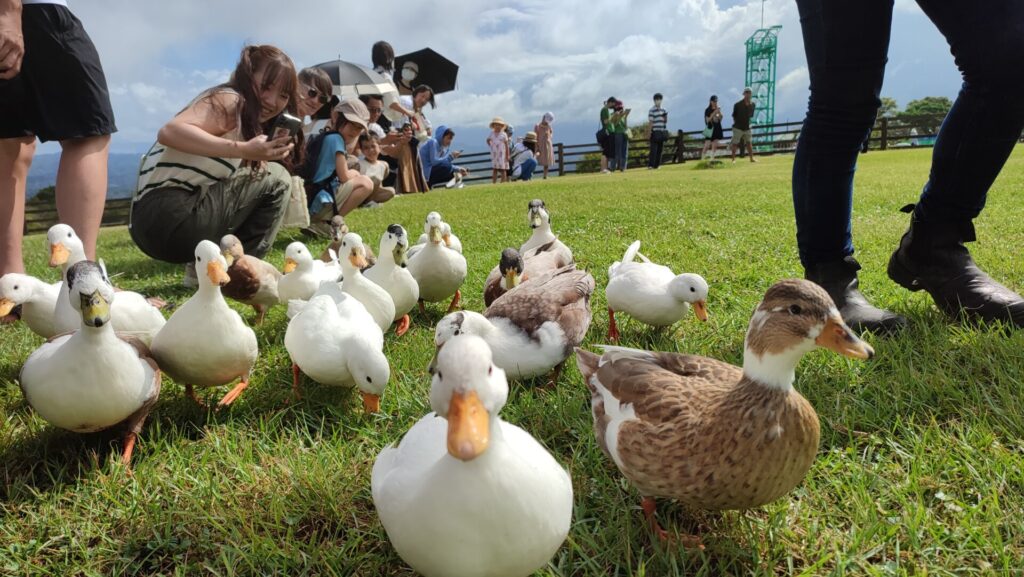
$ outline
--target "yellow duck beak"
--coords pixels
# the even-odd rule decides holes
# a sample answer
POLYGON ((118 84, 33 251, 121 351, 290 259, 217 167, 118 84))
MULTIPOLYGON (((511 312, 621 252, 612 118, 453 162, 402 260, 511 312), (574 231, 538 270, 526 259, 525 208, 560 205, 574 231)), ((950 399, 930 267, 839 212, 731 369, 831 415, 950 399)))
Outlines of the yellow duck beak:
POLYGON ((434 243, 440 243, 443 239, 441 228, 437 226, 431 226, 429 233, 429 237, 430 241, 434 243))
POLYGON ((12 299, 6 298, 0 298, 0 317, 7 316, 16 305, 12 299))
POLYGON ((368 262, 364 255, 359 252, 356 248, 350 254, 349 259, 350 263, 356 268, 360 270, 368 266, 368 262))
POLYGON ((531 219, 531 228, 538 228, 542 226, 543 222, 541 217, 538 212, 533 212, 531 219))
POLYGON ((692 304, 695 316, 700 320, 706 322, 708 319, 708 312, 707 308, 706 301, 698 301, 692 304))
POLYGON ((234 262, 234 258, 233 255, 229 252, 225 251, 221 253, 225 260, 229 269, 233 264, 234 262))
POLYGON ((294 259, 286 258, 284 263, 283 272, 286 274, 290 273, 297 268, 297 263, 294 259))
POLYGON ((223 268, 219 261, 213 260, 207 264, 207 275, 213 284, 219 286, 225 286, 230 280, 230 278, 223 268))
POLYGON ((822 331, 815 341, 817 345, 831 350, 842 355, 853 358, 869 359, 874 356, 873 348, 853 333, 840 317, 836 316, 828 319, 822 331))
POLYGON ((81 304, 81 314, 85 325, 92 327, 100 327, 110 322, 110 303, 97 291, 89 295, 80 294, 81 304))
POLYGON ((509 290, 519 285, 520 277, 515 269, 511 269, 506 272, 505 277, 506 285, 506 289, 509 290))
POLYGON ((464 394, 454 391, 451 398, 447 419, 448 423, 447 446, 450 455, 463 461, 469 461, 479 456, 487 449, 489 442, 489 416, 474 390, 464 394))
POLYGON ((365 413, 376 413, 380 412, 380 397, 369 393, 361 392, 365 413))
POLYGON ((70 250, 61 243, 50 244, 50 254, 49 267, 55 267, 60 266, 66 263, 70 255, 70 250))

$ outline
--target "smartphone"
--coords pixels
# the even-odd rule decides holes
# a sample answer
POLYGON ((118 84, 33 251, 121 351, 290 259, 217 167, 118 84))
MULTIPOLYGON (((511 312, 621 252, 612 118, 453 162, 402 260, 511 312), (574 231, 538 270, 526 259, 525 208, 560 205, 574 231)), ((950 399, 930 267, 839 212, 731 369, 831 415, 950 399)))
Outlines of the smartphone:
POLYGON ((276 119, 270 131, 270 139, 273 140, 284 137, 295 137, 301 128, 302 120, 286 113, 282 112, 276 119))

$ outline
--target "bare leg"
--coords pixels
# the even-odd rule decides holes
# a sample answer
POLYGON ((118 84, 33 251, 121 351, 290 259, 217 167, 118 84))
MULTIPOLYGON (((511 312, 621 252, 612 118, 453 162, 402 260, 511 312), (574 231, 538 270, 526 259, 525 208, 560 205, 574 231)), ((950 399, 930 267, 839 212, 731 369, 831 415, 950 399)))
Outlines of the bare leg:
MULTIPOLYGON (((737 146, 735 144, 731 144, 730 147, 731 155, 731 159, 733 163, 735 163, 737 146)), ((741 156, 742 154, 742 149, 741 151, 741 156)))
POLYGON ((425 305, 423 300, 421 298, 418 302, 418 304, 419 310, 421 315, 426 315, 425 305))
POLYGON ((356 177, 356 184, 348 197, 338 208, 338 214, 344 216, 357 208, 369 197, 373 190, 373 182, 366 176, 360 175, 356 177))
POLYGON ((549 167, 548 166, 544 166, 543 169, 543 179, 546 179, 548 176, 549 167))
POLYGON ((218 403, 217 408, 219 409, 228 406, 233 403, 248 386, 249 384, 249 375, 245 375, 236 386, 223 397, 218 403))
POLYGON ((104 135, 61 141, 62 150, 56 183, 56 203, 61 221, 71 226, 82 241, 88 259, 95 260, 95 249, 106 198, 107 190, 108 159, 110 136, 104 135))
POLYGON ((600 158, 600 164, 602 173, 603 172, 607 170, 607 157, 606 157, 602 154, 600 158))
POLYGON ((24 212, 27 178, 35 150, 35 137, 25 137, 21 138, 0 139, 0 275, 8 273, 25 273, 22 257, 22 239, 24 227, 24 212))
POLYGON ((403 336, 408 330, 410 328, 411 322, 410 316, 406 314, 399 320, 396 329, 396 336, 403 336))
MULTIPOLYGON (((656 510, 656 504, 653 498, 649 497, 643 497, 641 503, 644 514, 648 521, 652 530, 659 538, 663 542, 674 542, 676 539, 661 527, 657 521, 655 516, 656 510)), ((696 535, 680 535, 678 538, 679 542, 686 548, 703 550, 705 548, 700 537, 696 535)))
POLYGON ((619 331, 618 331, 613 309, 608 307, 609 320, 608 339, 613 342, 618 342, 620 337, 619 331))
POLYGON ((198 397, 192 384, 185 384, 186 391, 186 395, 190 398, 199 406, 204 408, 206 407, 206 403, 198 397))
POLYGON ((447 311, 447 313, 454 312, 459 306, 461 299, 461 291, 457 290, 453 298, 447 311))
POLYGON ((754 156, 753 150, 752 147, 752 142, 748 140, 747 144, 748 152, 750 160, 752 163, 756 163, 757 161, 754 156))

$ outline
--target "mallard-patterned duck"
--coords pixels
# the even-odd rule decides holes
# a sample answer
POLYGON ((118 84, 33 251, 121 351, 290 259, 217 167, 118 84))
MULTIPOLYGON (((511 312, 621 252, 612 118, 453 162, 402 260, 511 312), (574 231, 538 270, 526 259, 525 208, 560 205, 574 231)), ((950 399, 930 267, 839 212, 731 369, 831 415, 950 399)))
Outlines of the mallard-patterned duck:
POLYGON ((596 283, 591 275, 571 265, 548 273, 528 282, 517 286, 496 300, 483 314, 467 311, 452 313, 442 319, 435 328, 435 344, 439 349, 452 338, 460 334, 470 334, 479 336, 492 347, 495 363, 513 379, 526 379, 552 371, 550 383, 557 383, 564 361, 582 341, 591 323, 589 301, 596 283))
POLYGON ((371 484, 373 499, 382 523, 395 550, 413 569, 427 577, 529 576, 546 565, 564 541, 570 528, 573 505, 572 481, 565 469, 525 430, 502 421, 499 415, 509 393, 504 371, 492 364, 490 347, 476 336, 462 336, 452 339, 439 354, 430 389, 430 405, 434 411, 417 422, 396 445, 383 449, 374 463, 371 484))
POLYGON ((666 266, 655 264, 639 252, 640 240, 631 243, 620 262, 615 262, 609 267, 606 294, 609 317, 608 338, 614 342, 618 341, 620 335, 615 320, 615 311, 621 311, 646 324, 656 327, 670 326, 683 318, 692 305, 696 318, 707 321, 707 309, 708 285, 704 278, 697 274, 687 273, 676 275, 666 266))
POLYGON ((220 249, 228 264, 227 272, 230 280, 221 290, 223 295, 251 306, 257 311, 256 325, 262 323, 268 310, 279 302, 278 282, 282 275, 272 264, 250 255, 246 255, 241 241, 233 233, 223 236, 220 242, 220 249))
POLYGON ((219 401, 218 408, 230 405, 248 387, 250 373, 258 355, 258 343, 254 332, 226 302, 221 293, 221 287, 228 283, 227 264, 217 244, 204 240, 199 242, 194 252, 199 284, 197 292, 174 312, 166 324, 153 339, 152 352, 160 367, 177 382, 185 384, 186 394, 198 404, 203 405, 193 387, 211 387, 224 385, 240 378, 240 382, 219 401))
POLYGON ((135 442, 144 422, 159 396, 161 382, 160 371, 144 343, 134 337, 116 335, 111 320, 111 306, 115 293, 100 265, 84 259, 69 267, 66 276, 70 304, 79 314, 80 330, 52 338, 35 350, 26 361, 20 375, 21 388, 28 404, 45 420, 58 427, 80 433, 102 431, 122 424, 126 429, 123 445, 122 462, 129 467, 135 442))
POLYGON ((828 293, 808 280, 781 280, 769 289, 754 313, 746 336, 743 368, 701 356, 647 351, 607 346, 602 356, 577 348, 577 364, 591 393, 595 435, 603 451, 643 496, 643 509, 653 529, 662 539, 668 535, 656 522, 654 497, 673 497, 689 508, 710 510, 745 509, 768 503, 790 492, 804 477, 818 452, 819 422, 813 407, 793 387, 796 365, 805 353, 822 346, 849 357, 869 359, 875 352, 846 326, 828 293))
POLYGON ((556 250, 556 240, 547 243, 529 251, 524 255, 513 248, 507 248, 502 251, 499 263, 490 273, 485 282, 484 295, 485 306, 490 306, 496 299, 519 284, 540 276, 549 271, 556 270, 572 264, 572 260, 566 262, 564 252, 556 250))

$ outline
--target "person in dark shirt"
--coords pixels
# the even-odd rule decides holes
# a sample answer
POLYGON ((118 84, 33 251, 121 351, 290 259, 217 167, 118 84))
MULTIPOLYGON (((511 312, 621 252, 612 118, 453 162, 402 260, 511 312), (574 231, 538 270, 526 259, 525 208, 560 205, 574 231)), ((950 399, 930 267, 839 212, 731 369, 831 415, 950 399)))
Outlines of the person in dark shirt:
POLYGON ((752 90, 747 86, 743 92, 743 98, 734 104, 732 116, 733 122, 731 141, 731 152, 732 162, 735 163, 737 147, 739 147, 741 156, 745 145, 751 162, 757 162, 754 157, 752 147, 752 136, 751 121, 753 117, 756 105, 752 100, 752 90))

